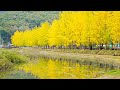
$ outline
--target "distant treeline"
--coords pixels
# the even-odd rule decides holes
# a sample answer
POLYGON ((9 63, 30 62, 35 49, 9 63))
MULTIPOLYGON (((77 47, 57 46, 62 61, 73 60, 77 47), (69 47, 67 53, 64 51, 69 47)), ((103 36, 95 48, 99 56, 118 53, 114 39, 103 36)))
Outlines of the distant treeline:
POLYGON ((16 30, 23 31, 27 29, 30 29, 36 26, 38 26, 43 22, 47 21, 51 23, 55 18, 58 18, 58 15, 59 11, 0 11, 0 33, 2 38, 0 38, 0 45, 3 41, 4 43, 4 44, 12 41, 11 40, 10 38, 16 30))

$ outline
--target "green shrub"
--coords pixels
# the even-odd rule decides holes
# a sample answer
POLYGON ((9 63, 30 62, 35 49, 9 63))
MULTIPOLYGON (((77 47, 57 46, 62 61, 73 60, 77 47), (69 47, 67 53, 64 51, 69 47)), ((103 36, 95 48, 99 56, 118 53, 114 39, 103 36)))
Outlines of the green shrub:
POLYGON ((6 59, 0 59, 0 71, 3 71, 9 69, 10 69, 13 65, 14 64, 6 59))
POLYGON ((15 64, 21 63, 26 61, 26 57, 23 56, 19 54, 18 53, 5 51, 6 52, 2 52, 3 57, 4 57, 8 60, 13 63, 17 63, 15 64))

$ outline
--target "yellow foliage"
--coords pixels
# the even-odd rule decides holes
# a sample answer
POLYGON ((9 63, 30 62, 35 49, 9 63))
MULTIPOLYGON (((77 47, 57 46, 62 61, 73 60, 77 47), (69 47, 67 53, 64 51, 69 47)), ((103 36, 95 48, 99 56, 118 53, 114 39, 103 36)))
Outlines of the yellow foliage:
POLYGON ((72 45, 81 46, 79 45, 84 45, 86 46, 104 44, 108 44, 111 42, 115 44, 118 43, 120 43, 120 27, 119 29, 120 21, 120 12, 118 11, 64 11, 59 14, 59 19, 55 19, 51 24, 51 25, 47 22, 42 23, 39 27, 36 27, 31 30, 25 30, 24 32, 20 31, 16 31, 12 37, 11 36, 12 41, 12 45, 13 44, 16 46, 57 46, 55 47, 63 46, 68 47, 66 46, 72 45))

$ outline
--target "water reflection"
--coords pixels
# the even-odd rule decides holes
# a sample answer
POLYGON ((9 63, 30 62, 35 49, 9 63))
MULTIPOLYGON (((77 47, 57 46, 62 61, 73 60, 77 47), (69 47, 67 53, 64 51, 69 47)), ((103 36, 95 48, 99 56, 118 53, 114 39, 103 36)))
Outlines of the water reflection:
POLYGON ((30 73, 26 73, 25 71, 19 70, 12 70, 8 71, 0 72, 0 79, 36 79, 36 77, 35 77, 30 73))
MULTIPOLYGON (((97 77, 105 73, 106 70, 105 69, 93 66, 83 65, 79 65, 81 64, 74 62, 73 64, 73 61, 59 60, 57 60, 47 59, 42 58, 38 60, 34 60, 30 62, 27 64, 25 64, 19 67, 19 70, 22 70, 26 72, 26 73, 30 73, 36 77, 36 78, 47 79, 83 79, 87 78, 85 79, 93 78, 97 77)), ((107 70, 109 70, 108 68, 107 70)))

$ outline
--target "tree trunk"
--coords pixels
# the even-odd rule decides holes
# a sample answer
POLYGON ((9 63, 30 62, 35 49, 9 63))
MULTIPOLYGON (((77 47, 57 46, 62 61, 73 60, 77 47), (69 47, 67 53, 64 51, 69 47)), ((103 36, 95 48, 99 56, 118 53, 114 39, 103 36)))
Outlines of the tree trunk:
POLYGON ((92 50, 92 45, 88 46, 90 47, 90 50, 92 50))
POLYGON ((73 49, 77 49, 77 46, 75 45, 74 44, 73 49))
POLYGON ((105 50, 107 50, 107 44, 105 44, 105 50))
POLYGON ((84 51, 86 48, 86 46, 84 46, 84 51))
POLYGON ((103 48, 103 44, 100 45, 100 50, 104 49, 103 48))

